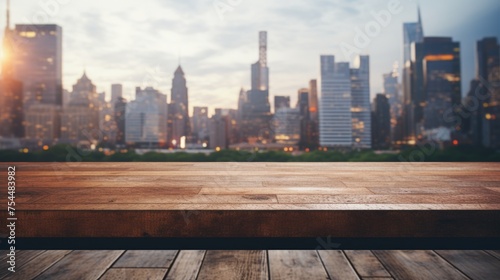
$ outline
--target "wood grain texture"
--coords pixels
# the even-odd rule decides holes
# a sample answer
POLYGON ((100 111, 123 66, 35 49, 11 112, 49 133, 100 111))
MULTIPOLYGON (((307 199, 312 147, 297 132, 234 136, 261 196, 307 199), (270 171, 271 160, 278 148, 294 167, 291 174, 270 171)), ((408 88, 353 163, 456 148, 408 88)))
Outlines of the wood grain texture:
POLYGON ((276 251, 268 251, 269 257, 269 263, 271 279, 276 280, 300 279, 321 280, 329 279, 327 273, 320 259, 317 251, 292 251, 288 250, 276 251))
POLYGON ((387 271, 383 265, 371 251, 362 251, 364 250, 356 251, 350 250, 345 252, 347 257, 360 277, 364 278, 369 277, 391 277, 391 274, 387 271))
POLYGON ((195 251, 180 251, 174 263, 168 273, 166 280, 196 280, 202 264, 206 251, 199 250, 195 251))
POLYGON ((265 251, 208 251, 203 262, 201 270, 197 279, 204 280, 221 280, 244 279, 268 279, 268 273, 266 253, 265 251))
POLYGON ((15 273, 10 273, 4 278, 3 272, 0 279, 34 279, 43 272, 66 256, 68 254, 72 251, 44 251, 39 254, 35 257, 29 260, 22 257, 22 256, 18 258, 18 262, 16 264, 17 268, 15 273))
POLYGON ((112 268, 107 271, 99 280, 117 280, 130 279, 153 280, 162 280, 164 277, 167 271, 166 269, 137 268, 112 268))
POLYGON ((47 280, 60 279, 72 279, 89 280, 98 279, 124 251, 73 251, 47 270, 37 277, 38 280, 47 279, 47 280))
MULTIPOLYGON (((84 163, 16 163, 16 208, 18 217, 28 224, 19 224, 18 237, 196 237, 201 235, 215 237, 302 237, 306 236, 373 237, 500 237, 500 228, 492 225, 500 224, 500 163, 84 163), (325 225, 324 221, 336 221, 325 225), (448 224, 442 228, 443 221, 448 224)), ((6 204, 5 189, 0 197, 0 203, 6 204)), ((0 218, 5 220, 7 212, 0 212, 0 218)), ((0 234, 5 234, 7 229, 0 227, 0 234)), ((0 183, 7 179, 0 173, 0 183)), ((6 167, 8 163, 0 163, 0 167, 6 167)))
POLYGON ((113 251, 18 251, 18 257, 25 257, 30 260, 19 259, 16 274, 3 275, 0 279, 51 279, 55 280, 78 279, 161 279, 174 280, 219 279, 288 279, 292 280, 315 279, 423 279, 449 279, 498 280, 499 260, 488 253, 497 251, 438 251, 439 255, 432 251, 374 251, 375 255, 370 251, 216 251, 180 251, 169 268, 150 268, 151 259, 159 255, 158 251, 149 252, 113 251), (133 255, 134 262, 130 262, 131 267, 111 267, 112 263, 118 259, 120 255, 127 255, 130 260, 133 255))
MULTIPOLYGON (((40 255, 41 254, 45 252, 43 251, 30 250, 26 250, 24 251, 16 251, 15 259, 17 260, 16 265, 20 268, 28 263, 33 259, 40 255)), ((6 258, 0 263, 0 279, 7 276, 11 274, 11 273, 8 269, 9 265, 10 266, 7 262, 7 256, 5 255, 6 258)))
POLYGON ((156 251, 148 250, 128 250, 113 264, 113 268, 122 268, 126 267, 131 268, 169 268, 178 252, 173 250, 156 251))
POLYGON ((494 257, 483 251, 437 251, 438 254, 466 275, 472 279, 500 279, 500 260, 494 257))
POLYGON ((345 255, 342 251, 336 250, 330 250, 326 251, 322 250, 318 252, 322 260, 324 266, 327 271, 329 276, 331 280, 358 280, 360 279, 356 273, 354 269, 345 255))
POLYGON ((435 253, 431 251, 374 251, 374 253, 380 260, 394 277, 396 279, 434 279, 451 280, 468 279, 466 276, 435 253))

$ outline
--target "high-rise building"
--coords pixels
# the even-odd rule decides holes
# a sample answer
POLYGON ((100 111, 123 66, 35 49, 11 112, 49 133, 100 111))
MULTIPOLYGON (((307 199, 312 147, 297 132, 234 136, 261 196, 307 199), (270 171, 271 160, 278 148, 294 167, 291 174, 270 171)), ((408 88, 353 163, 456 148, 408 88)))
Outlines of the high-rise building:
POLYGON ((118 99, 114 104, 114 118, 116 125, 117 129, 116 136, 116 142, 115 140, 116 145, 118 145, 122 146, 126 144, 125 140, 126 132, 125 134, 126 126, 125 122, 126 120, 126 114, 127 100, 122 97, 118 97, 118 99))
POLYGON ((335 57, 331 55, 321 56, 321 90, 322 90, 319 115, 320 115, 320 145, 328 147, 339 147, 348 148, 352 147, 353 133, 352 135, 351 90, 351 76, 349 63, 335 63, 335 57))
POLYGON ((423 42, 415 43, 413 49, 413 55, 411 64, 412 80, 412 87, 411 96, 417 110, 422 113, 421 118, 415 118, 416 132, 417 140, 426 136, 429 138, 436 129, 442 128, 455 129, 455 123, 450 120, 454 111, 461 103, 461 72, 460 43, 453 42, 452 38, 442 37, 425 37, 423 42))
POLYGON ((377 95, 374 101, 374 110, 372 114, 372 130, 373 148, 381 150, 389 149, 391 146, 391 126, 390 105, 389 98, 384 94, 377 94, 377 95))
POLYGON ((309 145, 311 148, 315 148, 319 146, 319 110, 318 93, 317 80, 310 80, 309 87, 309 100, 310 122, 310 131, 311 137, 309 145))
POLYGON ((15 25, 14 45, 16 49, 13 55, 13 77, 18 80, 22 81, 24 86, 24 105, 26 109, 32 105, 38 103, 49 104, 58 106, 62 106, 62 95, 63 91, 62 82, 62 27, 55 25, 23 25, 15 25))
POLYGON ((194 107, 192 121, 193 134, 192 135, 193 139, 193 143, 201 144, 206 142, 208 140, 209 136, 208 123, 209 119, 208 114, 208 107, 194 107))
POLYGON ((148 87, 144 89, 138 87, 136 90, 136 96, 135 100, 126 105, 125 126, 125 138, 127 143, 145 147, 162 147, 166 145, 167 139, 167 96, 152 87, 148 87))
POLYGON ((190 139, 191 135, 191 130, 189 114, 189 109, 188 92, 187 83, 184 72, 181 66, 178 66, 174 74, 174 77, 172 81, 171 97, 171 101, 169 105, 169 132, 168 141, 170 145, 174 140, 178 145, 183 137, 190 139))
POLYGON ((392 72, 383 75, 384 89, 384 93, 388 98, 391 109, 391 128, 392 134, 391 139, 395 142, 399 141, 400 143, 403 139, 403 136, 395 132, 397 131, 396 126, 403 126, 400 122, 403 111, 403 100, 401 94, 400 96, 399 75, 398 65, 396 62, 392 72))
POLYGON ((290 96, 275 96, 274 101, 274 110, 275 114, 280 108, 290 108, 290 96))
POLYGON ((14 70, 14 53, 17 51, 14 39, 14 32, 10 28, 10 1, 7 1, 7 13, 6 15, 7 21, 4 34, 3 43, 3 48, 2 52, 3 56, 1 68, 2 68, 2 73, 0 83, 0 137, 10 137, 20 138, 24 137, 24 128, 23 123, 24 119, 23 106, 23 86, 20 80, 14 78, 13 72, 14 70))
POLYGON ((224 113, 228 113, 223 111, 223 109, 215 109, 215 113, 209 121, 209 147, 212 149, 227 149, 229 145, 229 139, 228 120, 229 122, 228 116, 224 113))
POLYGON ((34 104, 25 114, 25 138, 31 142, 36 143, 37 146, 42 146, 42 144, 55 142, 60 136, 61 118, 61 106, 58 106, 50 104, 34 104))
POLYGON ((500 147, 500 46, 496 37, 488 37, 477 42, 476 53, 476 77, 471 83, 471 90, 468 95, 466 104, 478 104, 469 110, 471 115, 469 129, 469 134, 473 144, 479 146, 494 148, 500 147))
POLYGON ((252 90, 265 91, 269 91, 269 69, 267 63, 267 32, 262 30, 259 34, 259 59, 256 63, 251 66, 252 79, 251 86, 252 90))
POLYGON ((111 87, 111 103, 114 104, 117 102, 120 97, 123 97, 123 86, 120 84, 113 84, 111 87))
POLYGON ((63 107, 63 111, 61 119, 61 139, 79 142, 85 141, 89 145, 99 141, 101 137, 99 116, 102 104, 99 99, 99 96, 96 90, 96 87, 84 72, 82 76, 73 87, 68 106, 63 107))
POLYGON ((263 31, 259 33, 259 60, 251 66, 251 90, 247 92, 243 95, 240 93, 239 103, 240 135, 241 140, 249 142, 266 142, 270 140, 269 136, 271 129, 271 108, 269 100, 269 69, 267 63, 267 32, 263 31))
POLYGON ((421 101, 417 97, 412 95, 412 73, 411 69, 412 65, 412 45, 415 43, 419 43, 423 41, 424 35, 421 17, 420 9, 418 9, 418 21, 411 23, 404 23, 403 28, 403 37, 404 41, 403 50, 403 90, 404 98, 402 124, 404 138, 402 142, 406 144, 416 144, 416 126, 417 120, 421 119, 422 113, 420 106, 421 101))
POLYGON ((300 140, 301 132, 301 116, 299 108, 292 108, 282 107, 277 110, 274 115, 273 121, 274 131, 274 135, 276 143, 281 144, 294 146, 298 144, 300 140))
POLYGON ((311 126, 310 112, 309 95, 310 95, 309 88, 303 88, 298 91, 298 95, 297 108, 299 109, 300 117, 300 137, 299 148, 304 149, 308 147, 311 143, 312 139, 311 126))
POLYGON ((359 56, 359 67, 350 70, 351 76, 351 100, 352 130, 353 144, 355 148, 367 149, 371 148, 371 117, 370 94, 370 67, 369 56, 359 56))

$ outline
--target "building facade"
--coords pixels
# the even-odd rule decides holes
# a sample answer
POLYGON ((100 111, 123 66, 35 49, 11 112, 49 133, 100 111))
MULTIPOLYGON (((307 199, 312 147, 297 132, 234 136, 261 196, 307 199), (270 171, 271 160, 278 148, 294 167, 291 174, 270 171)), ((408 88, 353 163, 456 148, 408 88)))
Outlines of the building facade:
POLYGON ((167 96, 152 87, 148 87, 144 89, 138 87, 136 90, 136 96, 135 100, 126 105, 125 124, 125 139, 128 144, 144 147, 164 147, 167 143, 167 96))
POLYGON ((370 65, 369 56, 359 56, 359 67, 350 69, 351 77, 351 103, 353 143, 355 149, 369 149, 372 147, 371 138, 371 117, 370 94, 370 65))
POLYGON ((351 76, 349 63, 335 63, 335 57, 331 55, 321 56, 321 98, 319 115, 320 119, 319 131, 320 145, 326 147, 351 148, 353 139, 351 106, 352 102, 351 91, 351 76))

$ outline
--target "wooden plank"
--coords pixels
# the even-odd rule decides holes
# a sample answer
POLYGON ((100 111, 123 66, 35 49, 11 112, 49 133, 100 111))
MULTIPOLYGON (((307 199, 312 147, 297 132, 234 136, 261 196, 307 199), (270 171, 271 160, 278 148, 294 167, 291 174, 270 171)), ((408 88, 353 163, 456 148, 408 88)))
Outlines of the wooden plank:
POLYGON ((366 188, 373 193, 382 195, 397 194, 434 194, 457 195, 472 195, 476 194, 487 195, 491 194, 496 195, 496 193, 486 188, 477 187, 475 188, 466 188, 444 187, 412 187, 390 188, 385 188, 378 187, 374 188, 366 188))
POLYGON ((110 203, 106 204, 100 203, 97 204, 93 203, 63 204, 58 203, 52 204, 32 203, 30 204, 20 204, 16 210, 41 210, 45 211, 62 210, 70 210, 79 211, 86 210, 90 211, 101 210, 120 210, 124 211, 129 210, 161 210, 165 211, 170 210, 195 211, 212 210, 288 210, 290 211, 295 210, 500 210, 500 204, 346 204, 342 203, 334 204, 246 204, 219 204, 201 203, 197 204, 175 203, 158 203, 154 204, 150 203, 110 203))
POLYGON ((193 211, 181 210, 165 210, 161 211, 149 210, 114 210, 100 211, 97 216, 96 211, 17 211, 17 217, 24 222, 18 225, 17 231, 18 237, 87 237, 217 237, 299 237, 326 236, 371 237, 469 237, 499 237, 500 227, 495 226, 500 219, 500 211, 494 210, 469 211, 457 210, 450 211, 440 210, 431 211, 411 210, 402 211, 398 210, 357 210, 353 211, 307 210, 233 210, 224 211, 202 210, 193 211), (325 221, 334 221, 334 223, 325 223, 325 221), (446 227, 440 226, 446 221, 446 227))
POLYGON ((374 253, 380 260, 394 277, 396 279, 437 279, 448 280, 469 279, 434 252, 430 251, 374 251, 374 253))
POLYGON ((391 277, 391 275, 377 258, 371 251, 366 251, 362 250, 358 251, 348 250, 345 253, 350 262, 360 277, 364 278, 367 277, 391 277))
POLYGON ((62 187, 58 188, 50 187, 43 187, 19 188, 16 193, 21 197, 25 197, 30 196, 34 197, 41 196, 53 195, 78 196, 84 197, 101 196, 107 196, 126 193, 125 194, 132 196, 141 196, 146 194, 167 195, 194 195, 200 192, 201 188, 181 187, 170 187, 166 188, 162 187, 146 187, 142 188, 124 187, 113 187, 107 188, 95 187, 76 187, 72 186, 70 187, 62 187))
POLYGON ((150 250, 128 250, 123 254, 113 266, 113 268, 169 268, 178 252, 179 251, 169 250, 158 251, 150 250))
POLYGON ((162 280, 167 272, 167 269, 135 268, 113 268, 106 271, 106 273, 98 280, 112 280, 133 279, 157 280, 162 280))
POLYGON ((321 258, 324 266, 327 271, 329 276, 331 280, 356 280, 360 279, 356 273, 354 269, 342 251, 338 250, 322 250, 317 252, 321 258))
MULTIPOLYGON (((16 261, 16 265, 18 268, 23 265, 27 263, 39 255, 45 252, 44 251, 30 250, 17 250, 15 255, 16 261)), ((7 268, 11 266, 10 265, 7 261, 9 257, 5 255, 6 258, 0 263, 0 278, 2 278, 6 276, 11 274, 11 272, 7 268)), ((8 253, 7 251, 6 254, 8 253)))
POLYGON ((487 250, 486 252, 500 260, 500 250, 487 250))
POLYGON ((199 251, 180 251, 176 259, 168 273, 166 280, 196 280, 202 264, 206 251, 197 250, 199 251))
POLYGON ((500 279, 500 260, 494 257, 483 251, 449 251, 437 251, 437 255, 438 254, 449 262, 467 276, 472 279, 500 279))
POLYGON ((42 273, 60 260, 72 251, 45 251, 28 261, 23 258, 19 258, 16 264, 17 268, 15 273, 10 273, 4 278, 2 277, 6 276, 2 273, 5 271, 0 271, 0 279, 33 279, 42 273))
POLYGON ((202 188, 200 194, 223 194, 227 195, 229 194, 233 195, 242 194, 253 194, 257 195, 268 194, 273 194, 278 195, 278 194, 301 195, 314 194, 312 195, 333 194, 356 194, 360 195, 364 194, 367 195, 374 194, 366 188, 350 188, 342 187, 344 188, 324 187, 263 187, 259 188, 255 187, 218 187, 216 188, 202 188))
POLYGON ((268 272, 266 255, 266 251, 207 251, 205 258, 202 265, 198 279, 203 280, 209 280, 213 279, 217 280, 248 279, 268 279, 268 272))
POLYGON ((114 203, 118 204, 125 203, 129 204, 134 203, 148 203, 157 204, 161 203, 172 204, 196 204, 200 203, 221 204, 242 204, 246 203, 259 204, 261 203, 266 204, 278 203, 276 195, 175 195, 148 193, 145 193, 139 196, 132 196, 127 193, 117 193, 104 196, 88 196, 68 195, 62 200, 60 195, 55 194, 42 196, 37 199, 33 198, 37 203, 42 204, 62 203, 70 204, 95 203, 100 203, 104 204, 109 203, 114 203))
POLYGON ((61 260, 41 274, 37 279, 39 280, 48 279, 46 280, 55 279, 74 279, 85 280, 98 279, 113 263, 124 251, 73 251, 61 260))
POLYGON ((277 251, 273 250, 268 252, 269 256, 269 267, 271 279, 276 280, 302 279, 321 280, 328 279, 327 273, 318 255, 317 251, 293 251, 287 250, 277 251))
POLYGON ((360 204, 438 204, 442 203, 455 204, 486 204, 493 203, 495 204, 500 202, 500 195, 492 194, 456 195, 452 196, 442 195, 443 196, 427 194, 396 194, 392 195, 299 195, 277 195, 279 203, 290 204, 320 204, 324 203, 328 204, 333 203, 360 204))

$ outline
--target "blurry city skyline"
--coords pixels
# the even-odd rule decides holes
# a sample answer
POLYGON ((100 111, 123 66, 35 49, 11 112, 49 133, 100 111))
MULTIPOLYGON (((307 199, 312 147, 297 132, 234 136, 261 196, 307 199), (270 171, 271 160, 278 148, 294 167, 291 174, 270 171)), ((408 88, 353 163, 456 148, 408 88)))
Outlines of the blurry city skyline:
MULTIPOLYGON (((133 99, 135 86, 153 86, 166 94, 170 92, 173 73, 180 61, 188 79, 190 106, 209 106, 211 114, 214 108, 234 108, 240 88, 250 89, 249 62, 255 61, 256 33, 260 30, 267 30, 269 34, 268 63, 271 72, 270 95, 291 95, 293 105, 296 101, 296 90, 307 85, 310 79, 320 79, 319 54, 335 54, 339 61, 348 61, 341 48, 342 43, 353 44, 357 28, 363 29, 371 21, 375 20, 372 12, 386 10, 390 0, 374 1, 359 0, 354 3, 345 1, 288 1, 286 6, 262 1, 168 1, 146 0, 137 5, 135 1, 123 1, 118 5, 102 1, 93 5, 88 1, 59 0, 35 2, 19 0, 12 2, 11 19, 12 24, 31 23, 37 24, 54 23, 63 27, 64 36, 63 79, 64 88, 69 89, 85 70, 92 78, 99 92, 105 91, 110 98, 111 84, 120 83, 124 85, 124 98, 133 99)), ((474 50, 477 39, 490 36, 500 37, 499 3, 493 0, 463 1, 431 1, 421 0, 420 4, 426 36, 451 36, 462 45, 462 96, 467 92, 469 81, 475 77, 474 50)), ((401 64, 402 54, 401 42, 403 36, 402 23, 417 21, 417 4, 413 1, 400 0, 402 12, 394 14, 386 27, 382 27, 379 34, 371 38, 368 45, 360 49, 360 54, 368 54, 371 58, 371 97, 381 92, 383 87, 382 74, 390 72, 395 60, 401 64)))

